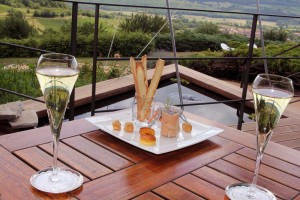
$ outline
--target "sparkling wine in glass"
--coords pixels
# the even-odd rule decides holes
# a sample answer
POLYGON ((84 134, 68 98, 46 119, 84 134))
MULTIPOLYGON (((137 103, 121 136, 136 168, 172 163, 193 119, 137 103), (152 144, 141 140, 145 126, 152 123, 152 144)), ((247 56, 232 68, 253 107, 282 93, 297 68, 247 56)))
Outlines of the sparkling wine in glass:
POLYGON ((31 177, 30 181, 33 187, 39 190, 50 193, 61 193, 73 190, 81 186, 83 181, 82 175, 74 170, 58 168, 57 164, 58 148, 59 141, 63 118, 68 104, 70 95, 73 89, 75 83, 78 77, 79 71, 77 62, 74 56, 65 54, 52 53, 42 54, 37 63, 36 73, 44 98, 46 104, 53 141, 53 167, 38 172, 31 177))
POLYGON ((257 181, 260 164, 265 150, 268 143, 272 135, 274 129, 277 123, 280 118, 286 107, 289 103, 294 94, 293 84, 291 79, 284 77, 275 75, 265 74, 259 74, 255 79, 253 83, 252 89, 254 100, 256 123, 257 156, 256 160, 256 164, 252 183, 239 183, 228 186, 225 190, 228 197, 232 200, 275 200, 276 198, 273 193, 266 189, 257 185, 257 181))

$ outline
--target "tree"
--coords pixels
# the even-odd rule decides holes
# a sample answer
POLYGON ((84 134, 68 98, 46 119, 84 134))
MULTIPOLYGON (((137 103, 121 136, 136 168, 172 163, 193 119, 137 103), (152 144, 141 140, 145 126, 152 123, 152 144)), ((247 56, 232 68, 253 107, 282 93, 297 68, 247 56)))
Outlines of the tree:
POLYGON ((0 4, 2 4, 15 7, 24 7, 22 6, 33 8, 42 6, 43 7, 57 7, 66 8, 66 4, 63 2, 58 2, 51 0, 0 0, 0 4))
POLYGON ((1 24, 0 35, 0 37, 4 38, 5 37, 15 39, 20 39, 27 38, 31 35, 35 34, 36 32, 35 28, 28 23, 28 22, 22 13, 19 11, 10 10, 8 13, 8 15, 1 24))
POLYGON ((121 30, 129 32, 136 32, 151 33, 155 33, 159 31, 163 26, 161 33, 165 33, 170 31, 167 25, 165 25, 166 21, 168 21, 164 18, 158 15, 153 16, 145 14, 146 13, 137 13, 136 15, 132 14, 130 18, 128 18, 121 22, 119 26, 121 30))
MULTIPOLYGON (((80 35, 84 35, 86 36, 90 35, 94 33, 94 23, 89 22, 85 22, 78 26, 78 32, 80 35)), ((65 23, 61 28, 61 32, 66 33, 64 34, 69 34, 71 31, 71 24, 69 23, 65 23)), ((101 23, 99 23, 98 31, 99 33, 103 33, 107 32, 106 27, 101 23)))
POLYGON ((279 41, 285 42, 287 40, 288 34, 285 30, 281 29, 278 30, 274 29, 270 29, 272 30, 268 30, 264 33, 264 37, 266 40, 279 41))
POLYGON ((211 22, 205 21, 204 22, 200 22, 197 27, 196 30, 197 33, 207 34, 212 35, 220 33, 220 31, 218 25, 211 22))

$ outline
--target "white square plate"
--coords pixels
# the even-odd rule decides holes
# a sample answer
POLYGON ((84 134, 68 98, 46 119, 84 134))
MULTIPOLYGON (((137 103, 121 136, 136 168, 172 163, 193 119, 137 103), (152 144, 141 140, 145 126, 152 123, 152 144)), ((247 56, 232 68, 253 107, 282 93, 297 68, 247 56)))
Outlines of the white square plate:
MULTIPOLYGON (((160 135, 160 131, 159 124, 152 127, 155 131, 156 140, 156 144, 153 146, 148 146, 140 143, 139 128, 136 126, 133 133, 124 132, 123 128, 126 121, 131 121, 131 110, 127 110, 122 112, 110 113, 104 115, 87 118, 85 119, 93 124, 103 131, 132 145, 155 154, 161 154, 187 147, 205 140, 220 133, 225 130, 219 128, 200 123, 192 120, 187 120, 192 124, 193 130, 189 133, 184 132, 182 128, 176 138, 167 138, 160 135), (113 130, 112 125, 112 120, 120 120, 122 129, 118 131, 113 130)), ((182 123, 180 122, 180 128, 182 123)))

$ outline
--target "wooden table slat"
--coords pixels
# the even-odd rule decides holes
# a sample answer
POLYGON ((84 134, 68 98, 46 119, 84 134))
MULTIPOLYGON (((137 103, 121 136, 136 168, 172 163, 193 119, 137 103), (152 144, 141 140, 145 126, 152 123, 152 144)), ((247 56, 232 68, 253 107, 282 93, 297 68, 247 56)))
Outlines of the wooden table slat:
MULTIPOLYGON (((273 168, 263 164, 261 164, 260 168, 259 175, 275 181, 282 184, 300 191, 300 179, 294 176, 273 168)), ((237 154, 231 154, 223 158, 225 160, 238 166, 246 169, 250 171, 254 172, 255 168, 255 161, 242 156, 237 154)))
POLYGON ((33 199, 37 199, 30 191, 30 186, 29 181, 30 177, 35 171, 19 160, 2 147, 0 147, 1 172, 0 181, 2 183, 6 183, 0 185, 0 189, 1 199, 12 199, 17 198, 21 199, 25 196, 32 197, 33 199), (14 184, 16 188, 12 187, 14 184))
MULTIPOLYGON (((48 168, 52 166, 53 162, 53 157, 51 156, 47 153, 36 147, 32 147, 30 148, 24 149, 14 152, 15 154, 23 160, 25 161, 31 166, 37 170, 40 170, 48 168)), ((67 166, 59 161, 58 162, 58 166, 61 167, 67 167, 67 166)))
MULTIPOLYGON (((50 142, 52 141, 52 137, 49 126, 45 126, 37 129, 35 129, 19 132, 13 134, 9 134, 1 136, 0 139, 0 145, 1 145, 10 151, 14 151, 26 148, 45 143, 50 142)), ((62 128, 61 135, 60 139, 66 138, 72 136, 81 134, 89 132, 95 130, 99 129, 85 119, 81 119, 79 120, 71 121, 67 123, 63 123, 62 128), (80 127, 76 125, 80 123, 80 127)))
MULTIPOLYGON (((112 172, 111 170, 107 168, 93 160, 75 150, 68 146, 60 142, 59 147, 58 158, 60 161, 65 163, 71 166, 76 170, 77 170, 83 175, 91 179, 94 179, 103 176, 112 172)), ((46 143, 48 144, 40 145, 40 149, 41 148, 47 152, 52 155, 53 150, 52 148, 52 144, 50 143, 46 143)))
POLYGON ((207 199, 220 200, 224 200, 224 197, 226 197, 225 192, 224 190, 214 185, 192 175, 188 174, 174 181, 176 184, 180 185, 180 186, 192 191, 197 194, 207 199))
POLYGON ((189 191, 173 183, 170 182, 166 184, 155 189, 154 192, 167 199, 176 199, 181 200, 179 199, 197 200, 204 200, 204 199, 189 191))
POLYGON ((69 139, 64 139, 63 142, 86 155, 100 163, 114 170, 114 171, 119 170, 123 168, 125 168, 133 164, 133 163, 121 157, 102 147, 80 136, 75 136, 77 137, 67 138, 69 139))
POLYGON ((147 193, 141 195, 137 197, 132 199, 133 200, 162 200, 164 199, 151 192, 147 192, 147 193))
POLYGON ((274 133, 272 134, 277 135, 278 133, 278 135, 287 133, 292 132, 298 131, 300 130, 300 126, 298 121, 298 124, 294 124, 283 126, 276 126, 274 130, 274 133))
MULTIPOLYGON (((30 148, 24 149, 14 152, 17 156, 33 167, 39 171, 44 169, 49 168, 53 166, 53 157, 48 154, 40 149, 36 147, 32 147, 30 148)), ((72 168, 62 163, 59 160, 58 163, 58 167, 65 168, 72 168)), ((89 180, 89 179, 84 176, 84 182, 90 181, 89 180)))
MULTIPOLYGON (((300 179, 300 167, 276 158, 268 155, 264 155, 262 162, 264 164, 272 167, 285 172, 286 173, 291 174, 292 176, 299 177, 300 179)), ((237 151, 237 153, 245 157, 249 158, 253 160, 256 160, 256 151, 252 149, 246 148, 240 149, 242 150, 237 151)))
MULTIPOLYGON (((207 119, 193 114, 185 113, 188 118, 200 121, 205 124, 209 124, 209 125, 218 127, 224 129, 223 133, 219 134, 219 136, 243 145, 246 147, 253 148, 251 149, 256 149, 256 140, 254 136, 252 135, 227 126, 221 123, 213 121, 211 121, 207 119)), ((272 143, 269 143, 265 151, 265 153, 288 162, 293 163, 299 166, 300 166, 300 156, 296 156, 299 152, 297 151, 282 145, 276 143, 270 142, 272 143)))
MULTIPOLYGON (((288 162, 293 163, 299 166, 300 166, 300 156, 296 156, 299 152, 297 151, 282 145, 276 143, 270 142, 266 148, 265 153, 272 156, 288 162)), ((240 132, 240 131, 235 129, 231 129, 224 127, 225 131, 218 136, 220 136, 225 138, 243 145, 246 147, 253 148, 251 149, 256 149, 256 140, 253 136, 249 134, 244 132, 240 132)))
MULTIPOLYGON (((300 138, 300 132, 299 134, 300 126, 298 125, 290 125, 288 126, 283 126, 275 127, 271 141, 278 142, 283 141, 300 138)), ((256 135, 256 131, 254 126, 253 129, 254 130, 244 130, 248 133, 252 135, 256 135)))
POLYGON ((240 182, 240 181, 229 176, 225 174, 223 174, 211 168, 207 167, 203 167, 191 173, 194 175, 208 182, 216 184, 219 187, 225 189, 228 185, 240 182))
POLYGON ((133 146, 114 137, 108 134, 101 131, 96 131, 86 134, 83 136, 94 142, 102 146, 119 155, 131 161, 131 162, 138 163, 146 159, 153 157, 153 155, 152 154, 133 146))
MULTIPOLYGON (((282 127, 293 125, 298 125, 299 123, 299 119, 291 118, 283 118, 279 120, 276 126, 276 128, 280 127, 284 126, 282 127)), ((256 123, 254 122, 252 123, 247 123, 243 124, 242 129, 242 131, 248 132, 250 130, 255 130, 256 128, 256 123)))
MULTIPOLYGON (((208 165, 212 168, 222 173, 227 174, 233 177, 234 178, 241 180, 241 182, 245 182, 250 183, 252 182, 253 175, 253 171, 249 171, 245 169, 235 165, 223 160, 218 160, 208 165)), ((297 190, 288 187, 272 180, 270 180, 261 176, 259 176, 258 181, 258 185, 259 185, 268 189, 273 192, 279 197, 285 199, 291 199, 297 195, 297 190)))
POLYGON ((300 192, 299 195, 293 200, 300 200, 300 192))
POLYGON ((63 194, 55 195, 42 193, 32 188, 29 181, 31 176, 36 172, 33 169, 11 154, 6 150, 2 147, 0 147, 1 172, 0 181, 0 188, 1 200, 12 199, 23 199, 27 200, 40 199, 40 195, 41 196, 46 199, 71 199, 72 197, 68 194, 63 194))
POLYGON ((271 140, 275 142, 280 142, 287 141, 291 140, 300 139, 300 131, 298 130, 299 131, 289 132, 285 131, 284 134, 277 134, 272 136, 271 140))
POLYGON ((281 142, 278 143, 285 146, 288 146, 292 148, 299 148, 300 146, 300 139, 294 139, 296 140, 292 140, 281 142))
POLYGON ((300 147, 295 147, 297 148, 293 148, 296 150, 300 151, 300 147))
MULTIPOLYGON (((241 182, 236 179, 233 178, 228 175, 224 174, 209 167, 203 167, 191 173, 194 175, 208 182, 218 186, 225 190, 225 189, 228 185, 241 182)), ((225 197, 224 200, 229 200, 229 199, 226 195, 226 199, 225 197)), ((281 200, 282 199, 277 197, 277 200, 281 200)))
POLYGON ((240 149, 240 145, 231 142, 218 137, 214 137, 209 140, 203 142, 168 154, 164 154, 147 160, 137 165, 116 172, 100 178, 89 183, 85 184, 85 190, 77 196, 80 198, 89 199, 93 199, 93 197, 101 195, 105 199, 125 199, 132 198, 148 190, 166 183, 206 164, 240 149), (116 190, 113 188, 119 188, 116 190))

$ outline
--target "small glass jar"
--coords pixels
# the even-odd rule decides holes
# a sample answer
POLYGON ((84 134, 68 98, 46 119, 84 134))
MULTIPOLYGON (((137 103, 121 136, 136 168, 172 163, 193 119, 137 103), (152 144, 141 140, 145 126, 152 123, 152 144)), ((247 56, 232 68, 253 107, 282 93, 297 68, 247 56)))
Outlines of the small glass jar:
POLYGON ((161 124, 161 135, 165 137, 171 138, 172 137, 177 137, 178 134, 180 130, 179 122, 179 118, 182 113, 182 110, 175 107, 171 107, 166 109, 167 108, 162 109, 161 114, 161 120, 160 118, 161 124))
POLYGON ((149 121, 151 117, 152 117, 154 113, 155 105, 154 96, 153 98, 141 97, 136 94, 134 97, 134 98, 132 106, 132 119, 136 126, 140 127, 144 126, 148 126, 149 121))

